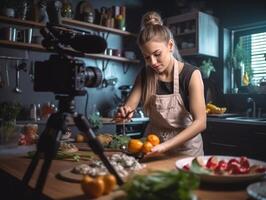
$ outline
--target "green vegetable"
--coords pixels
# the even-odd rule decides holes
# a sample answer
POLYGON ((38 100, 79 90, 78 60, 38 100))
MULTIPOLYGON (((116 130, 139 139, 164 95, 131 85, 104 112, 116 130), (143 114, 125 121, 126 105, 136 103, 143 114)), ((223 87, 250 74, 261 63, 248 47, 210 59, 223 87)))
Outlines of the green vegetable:
POLYGON ((196 189, 199 185, 199 181, 198 177, 190 173, 179 171, 155 171, 148 175, 136 175, 130 180, 124 184, 122 188, 127 194, 127 200, 141 200, 143 199, 148 200, 191 200, 192 190, 196 189))
POLYGON ((202 166, 199 162, 197 157, 193 159, 192 162, 191 166, 190 167, 190 171, 196 174, 209 174, 213 173, 211 171, 207 169, 202 167, 202 166))
MULTIPOLYGON (((66 159, 73 159, 73 160, 78 162, 79 160, 80 162, 80 158, 81 159, 85 160, 84 159, 88 160, 92 158, 93 157, 93 153, 89 152, 81 152, 83 153, 78 152, 74 152, 74 153, 58 151, 55 159, 61 160, 66 159)), ((36 151, 29 151, 27 154, 28 157, 31 158, 35 155, 36 151)))
POLYGON ((108 144, 107 148, 116 149, 121 149, 119 148, 123 145, 126 145, 127 147, 128 141, 129 143, 130 138, 129 136, 113 135, 112 141, 108 144))

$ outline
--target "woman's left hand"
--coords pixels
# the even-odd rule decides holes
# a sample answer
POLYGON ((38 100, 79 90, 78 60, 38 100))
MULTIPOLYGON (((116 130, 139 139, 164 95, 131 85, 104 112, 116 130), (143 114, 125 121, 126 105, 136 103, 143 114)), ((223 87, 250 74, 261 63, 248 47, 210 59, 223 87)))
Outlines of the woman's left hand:
POLYGON ((153 155, 165 153, 168 149, 168 145, 165 141, 164 143, 159 144, 155 146, 151 149, 151 152, 149 152, 149 155, 153 155))

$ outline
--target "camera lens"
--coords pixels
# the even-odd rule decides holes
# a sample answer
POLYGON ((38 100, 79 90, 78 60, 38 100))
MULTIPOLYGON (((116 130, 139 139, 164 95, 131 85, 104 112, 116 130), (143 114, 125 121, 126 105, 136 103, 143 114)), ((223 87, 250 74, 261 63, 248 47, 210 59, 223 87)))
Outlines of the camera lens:
POLYGON ((101 84, 102 80, 102 73, 100 69, 96 67, 86 67, 85 70, 84 74, 85 80, 85 86, 88 87, 97 87, 101 84))

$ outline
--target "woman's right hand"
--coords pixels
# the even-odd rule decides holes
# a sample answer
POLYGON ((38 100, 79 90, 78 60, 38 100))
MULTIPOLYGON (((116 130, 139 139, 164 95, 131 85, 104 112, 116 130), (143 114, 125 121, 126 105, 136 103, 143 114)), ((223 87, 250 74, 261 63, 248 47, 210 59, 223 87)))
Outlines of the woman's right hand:
POLYGON ((134 111, 130 106, 124 105, 125 106, 120 106, 117 111, 114 117, 115 122, 120 123, 118 122, 123 122, 123 120, 128 121, 130 121, 133 116, 134 112, 134 111))

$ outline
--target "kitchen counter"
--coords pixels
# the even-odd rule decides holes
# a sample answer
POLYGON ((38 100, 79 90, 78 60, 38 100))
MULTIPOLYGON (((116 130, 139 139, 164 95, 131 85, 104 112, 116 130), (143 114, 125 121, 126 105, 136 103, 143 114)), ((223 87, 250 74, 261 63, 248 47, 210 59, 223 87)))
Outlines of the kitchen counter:
MULTIPOLYGON (((1 191, 9 196, 16 193, 16 188, 19 184, 31 160, 23 157, 28 150, 32 150, 32 147, 21 146, 14 149, 10 149, 2 152, 0 152, 0 181, 1 191)), ((58 160, 54 160, 50 169, 44 189, 43 193, 44 195, 44 199, 86 199, 81 189, 80 184, 76 183, 67 182, 57 178, 57 175, 60 171, 70 169, 74 166, 83 162, 75 162, 58 160)), ((249 198, 245 190, 246 186, 237 185, 237 186, 224 185, 202 184, 201 186, 195 193, 199 200, 211 200, 215 199, 222 200, 244 200, 249 198)), ((176 170, 175 165, 176 160, 185 157, 184 156, 177 156, 169 157, 163 156, 155 158, 150 158, 143 161, 146 165, 145 170, 176 170)), ((97 199, 102 200, 110 200, 120 196, 124 193, 120 191, 116 191, 97 199)), ((32 188, 36 180, 36 173, 30 183, 32 188)), ((7 199, 13 199, 12 197, 7 199)))
POLYGON ((207 119, 208 122, 219 122, 223 123, 238 124, 246 124, 253 125, 264 126, 266 125, 266 121, 245 121, 229 119, 226 117, 218 117, 208 116, 207 119))

